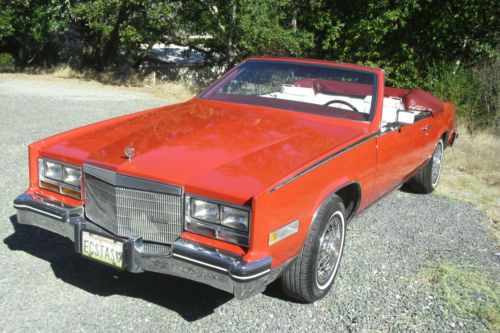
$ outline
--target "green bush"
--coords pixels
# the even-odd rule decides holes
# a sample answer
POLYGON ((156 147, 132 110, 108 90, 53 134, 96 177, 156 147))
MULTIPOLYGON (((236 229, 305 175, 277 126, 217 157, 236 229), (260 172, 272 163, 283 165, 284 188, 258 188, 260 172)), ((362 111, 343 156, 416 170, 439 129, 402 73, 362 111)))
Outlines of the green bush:
POLYGON ((488 128, 499 129, 499 120, 498 109, 499 105, 500 73, 500 60, 496 58, 472 67, 459 67, 455 64, 445 64, 437 65, 430 69, 427 76, 428 78, 424 84, 426 89, 437 97, 445 101, 451 102, 456 105, 458 121, 463 125, 472 133, 478 130, 488 128))
POLYGON ((13 70, 15 66, 15 61, 13 56, 9 53, 0 53, 0 71, 11 70, 13 70))

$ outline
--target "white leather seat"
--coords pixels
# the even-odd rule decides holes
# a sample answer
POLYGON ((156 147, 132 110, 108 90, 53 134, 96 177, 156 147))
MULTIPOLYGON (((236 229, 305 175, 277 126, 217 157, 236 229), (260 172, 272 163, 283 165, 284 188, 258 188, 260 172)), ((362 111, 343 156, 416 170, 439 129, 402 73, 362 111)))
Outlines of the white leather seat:
POLYGON ((388 98, 384 98, 383 104, 382 117, 382 124, 393 123, 397 121, 397 111, 400 110, 404 110, 404 105, 401 98, 398 98, 390 97, 388 98))
POLYGON ((291 85, 284 84, 282 87, 281 93, 290 95, 308 97, 314 97, 315 93, 313 88, 302 87, 298 87, 291 85))

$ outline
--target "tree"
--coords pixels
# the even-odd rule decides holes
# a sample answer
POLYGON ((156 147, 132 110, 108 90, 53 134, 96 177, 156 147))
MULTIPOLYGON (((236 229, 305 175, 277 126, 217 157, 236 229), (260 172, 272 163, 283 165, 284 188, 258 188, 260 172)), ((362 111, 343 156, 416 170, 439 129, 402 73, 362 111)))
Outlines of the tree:
POLYGON ((310 53, 312 57, 344 61, 385 68, 390 83, 401 85, 422 85, 427 70, 436 63, 461 61, 469 64, 484 58, 494 56, 498 39, 500 6, 497 0, 462 0, 450 1, 428 0, 331 1, 327 0, 311 0, 306 4, 301 4, 299 25, 314 34, 315 47, 310 53))
POLYGON ((312 34, 293 26, 293 15, 296 11, 293 0, 275 0, 271 1, 255 0, 205 0, 203 1, 183 1, 179 11, 181 16, 186 24, 181 27, 181 33, 177 43, 197 48, 206 54, 209 58, 219 63, 230 65, 239 60, 250 55, 299 56, 304 55, 306 50, 312 47, 312 34), (203 35, 210 38, 200 40, 188 40, 191 35, 203 35))
POLYGON ((47 64, 52 64, 58 61, 58 53, 61 49, 64 41, 64 32, 66 31, 67 11, 67 6, 66 2, 53 0, 47 1, 26 1, 16 0, 12 1, 0 0, 0 7, 2 10, 0 14, 0 46, 5 50, 13 54, 19 66, 23 67, 27 65, 38 63, 47 64))
POLYGON ((12 53, 21 66, 32 64, 52 64, 66 60, 65 39, 68 31, 75 32, 80 37, 82 65, 98 69, 117 68, 120 63, 128 67, 136 67, 144 60, 155 43, 174 43, 203 52, 207 63, 229 66, 250 55, 307 57, 351 62, 385 68, 389 83, 407 86, 424 84, 429 68, 442 63, 469 66, 485 58, 497 57, 500 5, 496 0, 376 0, 363 1, 307 0, 160 0, 0 0, 0 46, 3 50, 12 53))
POLYGON ((82 46, 82 53, 85 64, 100 69, 115 66, 121 56, 131 58, 133 65, 144 58, 154 43, 161 41, 173 30, 175 4, 158 0, 147 1, 133 0, 94 0, 90 1, 79 1, 71 9, 71 20, 77 27, 81 34, 82 46))

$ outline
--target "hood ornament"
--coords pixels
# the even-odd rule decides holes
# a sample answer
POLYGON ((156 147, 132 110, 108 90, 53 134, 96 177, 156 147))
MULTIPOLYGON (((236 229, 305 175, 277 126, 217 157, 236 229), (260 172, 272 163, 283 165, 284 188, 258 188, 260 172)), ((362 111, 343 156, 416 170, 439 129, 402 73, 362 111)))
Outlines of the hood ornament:
POLYGON ((131 161, 135 153, 135 149, 132 147, 126 147, 124 151, 126 156, 129 162, 130 161, 131 161))

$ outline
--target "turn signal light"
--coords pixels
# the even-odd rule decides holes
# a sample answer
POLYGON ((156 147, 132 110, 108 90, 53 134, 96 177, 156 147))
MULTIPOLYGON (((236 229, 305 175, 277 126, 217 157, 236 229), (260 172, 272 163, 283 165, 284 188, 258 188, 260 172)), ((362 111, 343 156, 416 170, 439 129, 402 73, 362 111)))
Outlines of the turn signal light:
POLYGON ((270 233, 269 234, 269 238, 268 242, 269 246, 270 246, 284 239, 297 232, 298 232, 299 224, 299 220, 295 220, 290 223, 270 233))
POLYGON ((62 187, 61 188, 61 193, 62 193, 68 196, 72 197, 76 199, 81 199, 81 193, 77 191, 74 191, 74 190, 62 187))
POLYGON ((45 181, 40 181, 40 187, 46 189, 56 192, 59 192, 59 186, 51 183, 49 183, 45 181))

